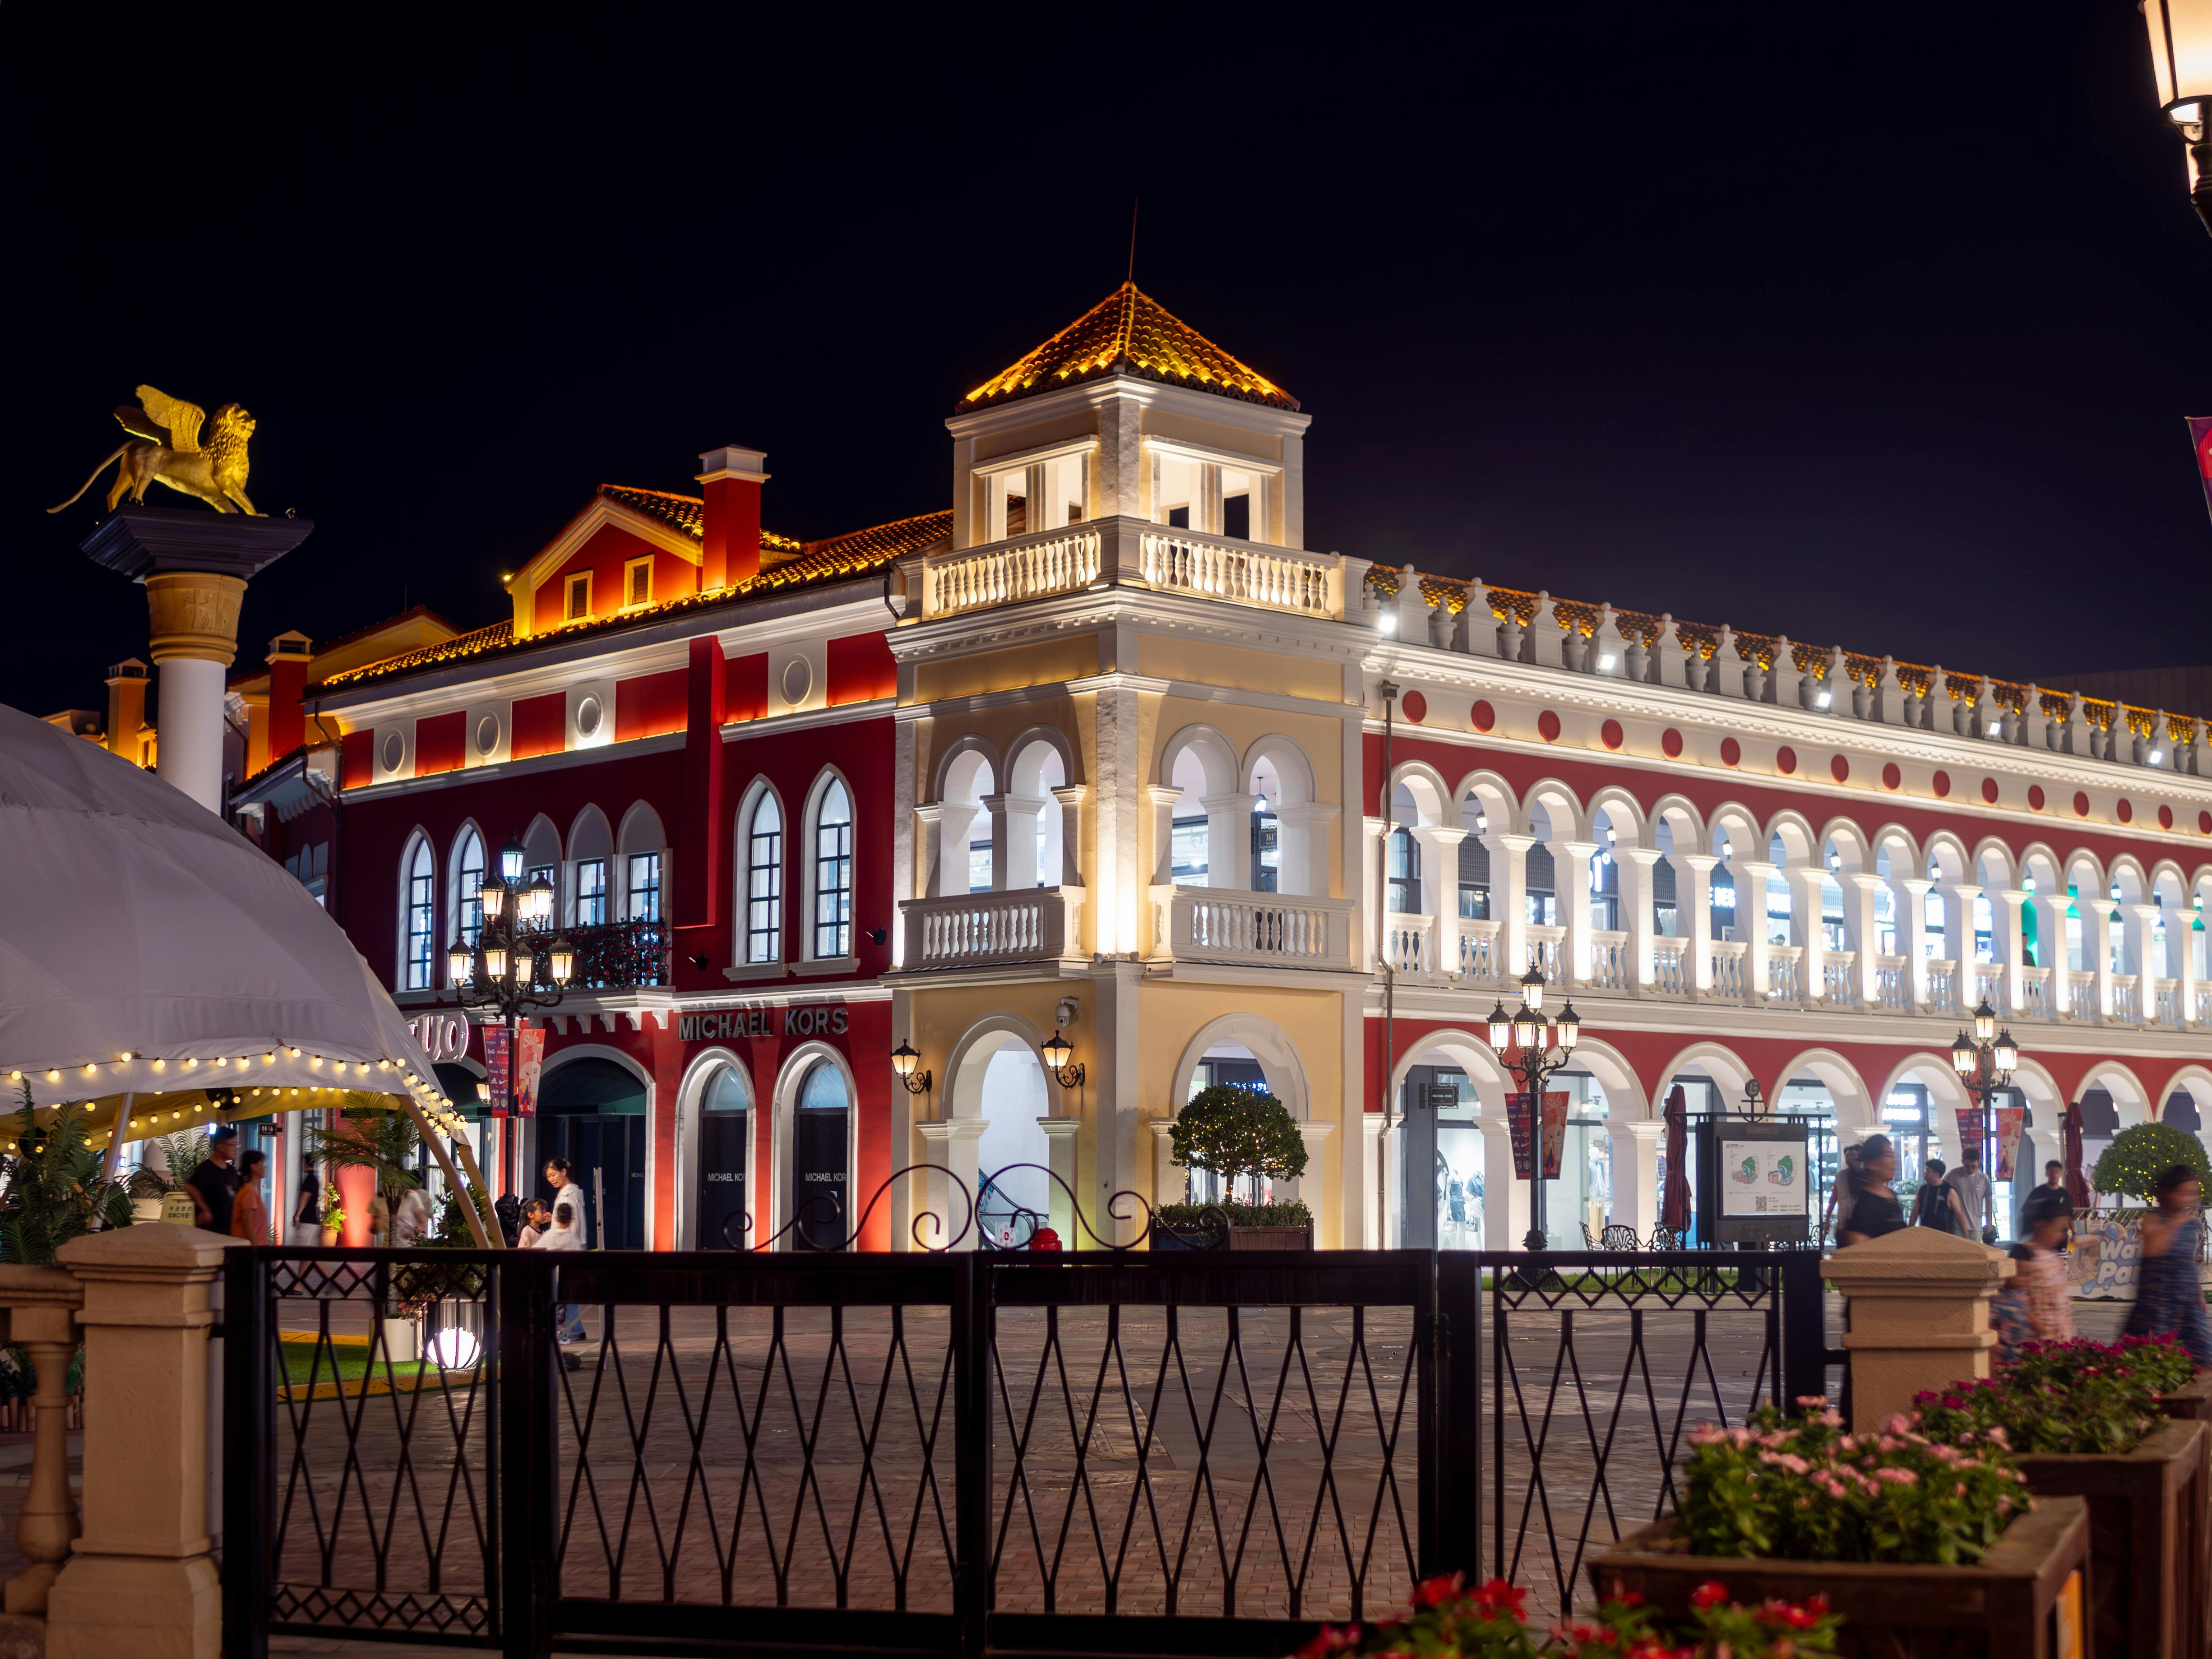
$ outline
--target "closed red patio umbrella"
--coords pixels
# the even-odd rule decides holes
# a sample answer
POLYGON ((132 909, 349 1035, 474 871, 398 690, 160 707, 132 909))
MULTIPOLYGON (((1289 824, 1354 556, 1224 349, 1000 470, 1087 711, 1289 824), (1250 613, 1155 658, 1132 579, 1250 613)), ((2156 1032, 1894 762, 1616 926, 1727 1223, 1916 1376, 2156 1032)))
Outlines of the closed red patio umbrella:
POLYGON ((1686 1154, 1686 1103, 1684 1090, 1678 1083, 1670 1091, 1663 1111, 1666 1123, 1664 1188, 1661 1209, 1661 1224, 1679 1238, 1688 1230, 1690 1217, 1690 1194, 1686 1154))
POLYGON ((2070 1206, 2078 1213, 2092 1208, 2092 1195, 2083 1163, 2083 1116, 2079 1101, 2068 1103, 2062 1117, 2063 1147, 2063 1179, 2070 1206))

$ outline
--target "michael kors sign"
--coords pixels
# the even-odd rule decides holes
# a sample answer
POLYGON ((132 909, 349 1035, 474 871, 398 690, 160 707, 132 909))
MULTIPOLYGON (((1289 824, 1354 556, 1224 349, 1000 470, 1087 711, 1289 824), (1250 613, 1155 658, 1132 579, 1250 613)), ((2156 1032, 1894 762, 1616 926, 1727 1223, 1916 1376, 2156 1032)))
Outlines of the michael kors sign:
POLYGON ((795 1006, 781 1009, 757 1007, 678 1016, 679 1041, 692 1042, 773 1036, 798 1036, 841 1035, 848 1030, 848 1010, 842 1005, 826 1006, 795 1006))

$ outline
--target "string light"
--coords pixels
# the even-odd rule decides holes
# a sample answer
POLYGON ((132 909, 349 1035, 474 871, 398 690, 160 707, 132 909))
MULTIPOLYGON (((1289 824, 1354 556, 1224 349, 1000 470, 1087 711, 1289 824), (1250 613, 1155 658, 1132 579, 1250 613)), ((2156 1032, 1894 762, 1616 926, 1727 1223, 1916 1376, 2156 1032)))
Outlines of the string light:
POLYGON ((166 1068, 166 1060, 159 1059, 155 1059, 150 1062, 151 1069, 156 1072, 161 1072, 166 1068))
POLYGON ((88 1062, 83 1068, 84 1074, 88 1077, 96 1076, 98 1070, 97 1064, 88 1062))
POLYGON ((61 1074, 58 1069, 50 1069, 46 1074, 46 1080, 50 1083, 57 1083, 60 1081, 61 1074))
POLYGON ((289 1056, 294 1058, 300 1058, 301 1052, 297 1046, 291 1046, 287 1050, 289 1056))
POLYGON ((263 1060, 264 1065, 274 1065, 276 1057, 276 1053, 272 1050, 264 1054, 263 1060))
POLYGON ((196 1069, 199 1063, 198 1057, 188 1057, 184 1063, 186 1070, 196 1069))

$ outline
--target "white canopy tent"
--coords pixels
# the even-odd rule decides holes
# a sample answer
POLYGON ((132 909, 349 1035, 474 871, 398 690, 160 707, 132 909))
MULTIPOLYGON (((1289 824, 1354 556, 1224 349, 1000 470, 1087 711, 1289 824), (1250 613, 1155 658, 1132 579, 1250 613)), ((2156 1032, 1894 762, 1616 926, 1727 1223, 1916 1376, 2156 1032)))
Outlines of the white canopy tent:
POLYGON ((26 1085, 40 1109, 79 1101, 93 1107, 95 1145, 109 1144, 126 1104, 145 1134, 175 1125, 335 1104, 344 1091, 398 1096, 443 1127, 454 1124, 432 1067, 402 1014, 334 920, 298 882, 224 822, 167 784, 94 744, 0 705, 0 1064, 8 1103, 19 1109, 26 1085))

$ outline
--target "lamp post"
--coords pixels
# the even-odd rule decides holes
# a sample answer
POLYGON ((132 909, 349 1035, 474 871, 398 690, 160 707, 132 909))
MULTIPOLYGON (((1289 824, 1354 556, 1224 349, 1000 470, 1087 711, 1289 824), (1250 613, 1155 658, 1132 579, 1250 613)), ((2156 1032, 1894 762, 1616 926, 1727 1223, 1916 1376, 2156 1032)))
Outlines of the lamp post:
POLYGON ((918 1069, 920 1056, 907 1040, 902 1039, 889 1057, 895 1074, 911 1096, 927 1094, 933 1086, 933 1073, 928 1069, 918 1069))
POLYGON ((1984 1161, 1984 1223, 1981 1236, 1984 1243, 1994 1244, 1998 1235, 1994 1224, 1995 1137, 1995 1101, 1998 1093, 2008 1091, 2010 1079, 2018 1064, 2019 1049, 2008 1030, 1999 1030, 1996 1014, 1985 996, 1973 1012, 1974 1030, 1972 1036, 1962 1030, 1950 1048, 1954 1069, 1977 1103, 1982 1123, 1982 1157, 1984 1161))
POLYGON ((519 839, 510 838, 501 852, 496 869, 487 871, 477 892, 483 916, 474 940, 457 939, 447 952, 450 977, 463 1008, 490 1013, 504 1023, 507 1034, 505 1099, 498 1105, 502 1127, 500 1162, 501 1186, 508 1192, 517 1190, 513 1121, 519 1058, 517 1036, 520 1018, 528 1010, 550 1008, 562 1001, 574 967, 574 949, 564 935, 551 935, 555 890, 544 877, 524 882, 525 850, 519 839))
POLYGON ((2191 200, 2201 220, 2212 230, 2212 131, 2208 131, 2208 118, 2212 118, 2212 0, 2142 0, 2159 101, 2187 148, 2191 200))
POLYGON ((1047 1067, 1064 1089, 1075 1087, 1086 1081, 1086 1066, 1080 1062, 1071 1063, 1072 1048, 1062 1035, 1056 1032, 1041 1046, 1041 1052, 1047 1067))
POLYGON ((1532 965, 1521 978, 1521 1008, 1510 1016, 1499 1000, 1488 1021, 1488 1040, 1504 1066, 1518 1079, 1529 1102, 1532 1160, 1531 1227, 1522 1243, 1530 1253, 1542 1252, 1548 1245, 1545 1216, 1546 1179, 1543 1171, 1543 1094, 1546 1083, 1568 1063, 1579 1038, 1579 1021, 1570 1000, 1551 1023, 1556 1029, 1556 1049, 1548 1040, 1543 1004, 1547 981, 1542 971, 1532 965))

